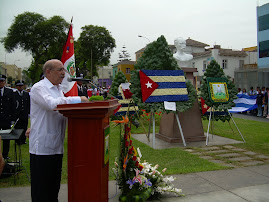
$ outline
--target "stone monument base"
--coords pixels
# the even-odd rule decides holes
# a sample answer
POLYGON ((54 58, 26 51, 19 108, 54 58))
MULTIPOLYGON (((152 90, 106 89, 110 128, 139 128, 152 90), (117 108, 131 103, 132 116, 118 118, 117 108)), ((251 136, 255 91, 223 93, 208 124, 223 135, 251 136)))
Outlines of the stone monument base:
MULTIPOLYGON (((185 140, 185 142, 189 142, 204 141, 206 140, 204 133, 198 101, 196 100, 192 108, 187 110, 188 111, 178 113, 180 122, 185 140)), ((182 140, 179 129, 175 114, 174 113, 170 113, 168 114, 164 113, 161 119, 159 133, 155 135, 158 138, 170 143, 177 143, 182 142, 182 140)))

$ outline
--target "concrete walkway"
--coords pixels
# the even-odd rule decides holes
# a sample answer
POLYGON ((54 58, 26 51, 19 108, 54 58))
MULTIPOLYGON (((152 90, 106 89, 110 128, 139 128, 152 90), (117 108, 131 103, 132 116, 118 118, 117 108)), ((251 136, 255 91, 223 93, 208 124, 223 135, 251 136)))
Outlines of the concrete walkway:
MULTIPOLYGON (((269 165, 264 165, 260 166, 256 166, 239 168, 228 170, 201 172, 182 175, 174 175, 177 179, 174 183, 175 187, 181 188, 185 196, 183 197, 176 197, 172 195, 165 195, 158 201, 171 202, 181 201, 186 202, 206 201, 207 202, 228 202, 226 201, 233 202, 249 201, 258 202, 267 202, 269 198, 269 165)), ((17 187, 15 188, 4 188, 0 189, 0 199, 4 202, 30 202, 30 187, 17 187)), ((109 181, 109 202, 114 202, 118 201, 119 191, 116 193, 115 181, 109 181)), ((62 184, 59 196, 59 202, 67 202, 67 184, 62 184)))

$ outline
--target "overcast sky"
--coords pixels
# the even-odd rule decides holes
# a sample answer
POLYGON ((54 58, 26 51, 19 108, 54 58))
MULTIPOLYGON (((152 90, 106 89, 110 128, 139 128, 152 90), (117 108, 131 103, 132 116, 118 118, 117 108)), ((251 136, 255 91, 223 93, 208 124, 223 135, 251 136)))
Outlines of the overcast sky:
MULTIPOLYGON (((93 25, 104 26, 109 30, 116 41, 116 47, 111 58, 111 64, 117 63, 119 53, 124 45, 131 56, 131 60, 135 60, 135 52, 145 46, 148 42, 147 37, 151 42, 155 40, 163 34, 170 45, 176 37, 190 38, 210 45, 211 47, 215 44, 221 45, 222 48, 230 48, 240 50, 243 48, 257 45, 256 0, 0 0, 0 38, 6 36, 7 31, 16 16, 26 11, 39 13, 47 18, 57 15, 62 16, 68 23, 73 15, 73 31, 75 39, 79 37, 82 27, 86 25, 93 25), (141 35, 147 38, 138 38, 138 35, 141 35)), ((0 61, 10 64, 15 64, 20 67, 29 67, 31 60, 31 55, 28 53, 22 53, 18 50, 12 53, 6 53, 1 43, 0 45, 0 61)))

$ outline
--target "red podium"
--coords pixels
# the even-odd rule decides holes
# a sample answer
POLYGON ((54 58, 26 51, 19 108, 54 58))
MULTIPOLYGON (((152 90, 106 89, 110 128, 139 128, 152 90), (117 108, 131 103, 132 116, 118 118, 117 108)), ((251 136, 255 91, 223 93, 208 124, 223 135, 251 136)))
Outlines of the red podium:
POLYGON ((81 201, 85 202, 90 201, 108 201, 108 173, 109 165, 108 161, 109 147, 109 117, 118 106, 120 105, 117 100, 110 100, 106 101, 99 101, 87 103, 58 105, 56 109, 66 117, 68 117, 68 202, 77 202, 81 201))

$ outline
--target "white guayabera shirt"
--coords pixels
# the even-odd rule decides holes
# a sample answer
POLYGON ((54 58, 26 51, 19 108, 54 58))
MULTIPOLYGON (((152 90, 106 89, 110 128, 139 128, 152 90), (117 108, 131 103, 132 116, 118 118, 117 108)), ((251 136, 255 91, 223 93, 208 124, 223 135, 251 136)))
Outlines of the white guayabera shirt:
POLYGON ((29 153, 39 155, 44 155, 63 154, 63 145, 65 134, 66 122, 66 118, 61 114, 57 111, 52 110, 60 104, 80 103, 82 99, 78 96, 72 97, 64 97, 61 87, 61 85, 56 86, 51 83, 46 77, 33 86, 30 93, 31 105, 30 111, 31 125, 31 129, 29 137, 29 153))

